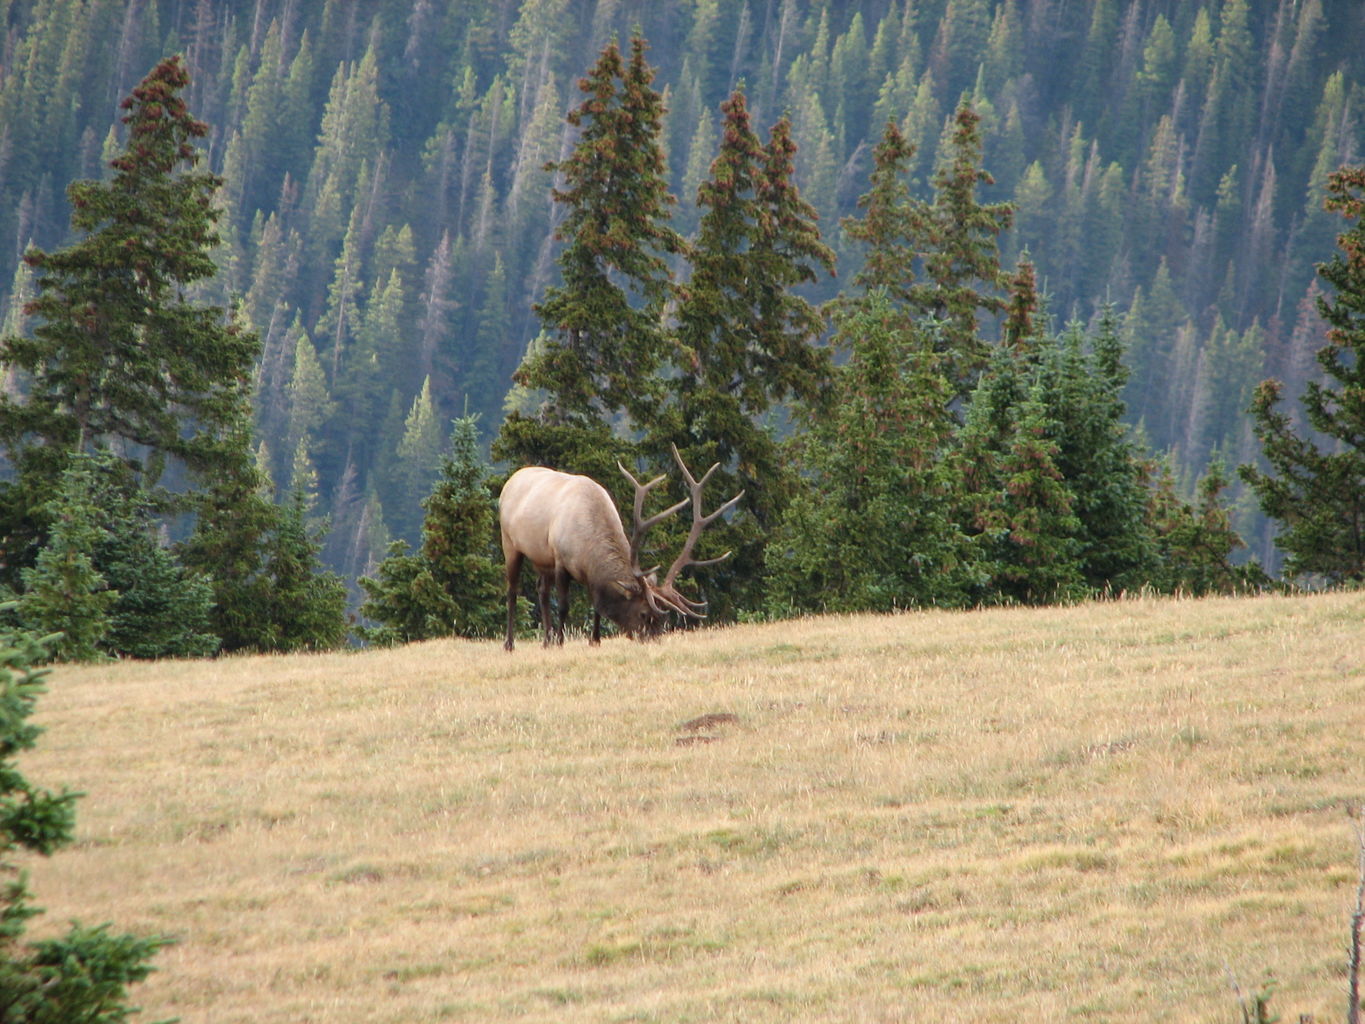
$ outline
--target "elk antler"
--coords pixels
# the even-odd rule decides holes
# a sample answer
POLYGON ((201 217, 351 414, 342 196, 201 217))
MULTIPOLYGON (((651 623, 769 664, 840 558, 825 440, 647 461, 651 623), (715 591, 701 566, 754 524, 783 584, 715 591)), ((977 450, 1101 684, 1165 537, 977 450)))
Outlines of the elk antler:
POLYGON ((644 536, 648 529, 677 512, 688 503, 688 499, 684 499, 669 508, 646 519, 643 515, 643 507, 646 496, 651 490, 666 479, 666 475, 661 475, 642 485, 618 459, 618 467, 635 488, 634 503, 634 520, 629 549, 632 569, 639 577, 647 576, 658 570, 657 566, 647 571, 641 570, 640 559, 640 549, 644 536))
POLYGON ((730 550, 717 557, 695 560, 691 556, 696 543, 706 526, 734 507, 744 495, 743 489, 708 515, 702 512, 702 488, 721 463, 713 464, 699 480, 695 479, 684 462, 676 446, 672 445, 672 453, 689 487, 693 516, 693 522, 682 550, 669 569, 662 583, 657 588, 656 596, 679 613, 696 618, 703 618, 706 602, 692 601, 677 590, 675 582, 680 571, 690 566, 703 566, 717 563, 730 556, 730 550))

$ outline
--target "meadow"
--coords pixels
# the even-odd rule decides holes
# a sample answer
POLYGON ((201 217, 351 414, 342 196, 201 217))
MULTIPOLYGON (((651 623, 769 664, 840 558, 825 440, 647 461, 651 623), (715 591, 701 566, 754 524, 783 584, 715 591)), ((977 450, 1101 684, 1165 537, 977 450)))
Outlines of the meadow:
POLYGON ((37 904, 46 909, 29 933, 58 932, 70 918, 176 938, 135 994, 147 1021, 362 1024, 441 1021, 1240 1021, 1232 978, 1247 996, 1273 974, 1278 1013, 1344 1021, 1349 918, 1356 901, 1359 811, 1365 796, 1365 593, 1199 600, 1134 599, 1065 608, 818 618, 672 634, 653 644, 573 639, 562 649, 451 641, 333 654, 55 668, 35 719, 48 730, 20 767, 35 784, 83 790, 75 847, 27 863, 37 904))

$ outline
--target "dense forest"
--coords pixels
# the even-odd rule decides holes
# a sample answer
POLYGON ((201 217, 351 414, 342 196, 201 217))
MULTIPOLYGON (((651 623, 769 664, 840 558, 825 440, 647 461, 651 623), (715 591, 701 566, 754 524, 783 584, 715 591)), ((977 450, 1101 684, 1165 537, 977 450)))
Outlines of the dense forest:
MULTIPOLYGON (((838 268, 801 287, 811 304, 834 298, 859 272, 865 249, 842 223, 867 190, 884 124, 893 120, 911 149, 904 169, 914 193, 927 198, 964 96, 980 119, 984 201, 1014 205, 1013 225, 999 241, 1005 268, 1027 255, 1051 323, 1110 324, 1126 365, 1125 416, 1155 452, 1168 452, 1185 493, 1216 453, 1232 465, 1258 458, 1247 409, 1259 380, 1278 377, 1291 398, 1319 371, 1312 357, 1324 337, 1314 265, 1330 258, 1341 219, 1323 210, 1329 172, 1362 156, 1365 8, 1351 0, 872 0, 834 5, 816 0, 500 0, 375 0, 0 0, 0 300, 5 334, 23 333, 34 284, 22 253, 70 241, 69 182, 102 177, 122 144, 117 104, 161 56, 182 53, 191 78, 184 99, 206 125, 206 166, 223 177, 217 275, 203 285, 206 299, 233 305, 262 342, 253 402, 259 458, 282 493, 304 480, 330 525, 323 559, 347 580, 374 569, 394 537, 416 541, 455 418, 474 413, 486 444, 517 400, 511 378, 543 327, 532 309, 560 279, 552 162, 566 161, 577 139, 565 113, 581 99, 577 83, 606 42, 642 35, 665 105, 661 135, 675 231, 691 237, 702 221, 696 198, 718 152, 726 97, 742 86, 755 127, 790 118, 796 180, 838 268)), ((1271 529, 1236 487, 1239 526, 1259 559, 1275 564, 1271 529)))

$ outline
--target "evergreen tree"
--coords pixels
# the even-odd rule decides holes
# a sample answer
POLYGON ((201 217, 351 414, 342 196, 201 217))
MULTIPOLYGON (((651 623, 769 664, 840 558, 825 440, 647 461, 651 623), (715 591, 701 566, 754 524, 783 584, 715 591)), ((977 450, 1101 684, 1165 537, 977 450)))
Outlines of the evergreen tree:
POLYGON ((330 397, 325 374, 319 362, 313 345, 306 332, 299 326, 294 350, 293 369, 286 391, 290 403, 283 446, 287 454, 297 451, 300 445, 311 444, 317 431, 335 414, 336 405, 330 397))
POLYGON ((44 688, 43 672, 33 667, 49 657, 44 641, 29 634, 6 631, 0 634, 0 834, 0 871, 9 877, 0 896, 0 1001, 6 1020, 46 1024, 80 1021, 92 1024, 122 1024, 135 1010, 127 1004, 127 987, 145 979, 152 969, 149 960, 170 941, 161 937, 142 938, 109 932, 108 926, 84 927, 74 923, 65 936, 22 945, 26 923, 42 911, 29 903, 28 875, 11 860, 19 850, 48 855, 73 841, 75 820, 74 805, 78 795, 64 790, 57 794, 34 786, 20 772, 14 756, 34 748, 41 730, 28 721, 44 688))
POLYGON ((928 206, 912 198, 904 177, 914 149, 890 120, 874 153, 870 190, 857 201, 863 216, 843 220, 844 234, 868 247, 862 267, 852 280, 863 293, 842 295, 831 304, 836 327, 834 344, 849 351, 849 361, 836 372, 830 406, 797 441, 802 463, 813 477, 795 496, 767 553, 770 608, 876 610, 923 605, 956 605, 966 600, 975 567, 965 536, 955 520, 955 479, 949 470, 953 423, 948 411, 951 393, 935 343, 934 326, 917 323, 911 298, 918 242, 923 236, 928 206))
POLYGON ((1194 505, 1178 497, 1168 463, 1149 467, 1156 477, 1149 480, 1150 494, 1147 516, 1154 532, 1157 560, 1148 582, 1157 591, 1202 596, 1215 593, 1230 594, 1248 592, 1266 587, 1270 581, 1258 563, 1253 561, 1240 564, 1233 560, 1246 545, 1233 527, 1230 509, 1221 502, 1222 494, 1230 482, 1220 458, 1215 458, 1199 482, 1194 505))
POLYGON ((269 482, 261 472, 250 449, 246 423, 240 424, 232 446, 238 455, 231 471, 221 474, 195 495, 196 517, 192 533, 175 547, 180 562, 210 579, 214 600, 212 631, 221 638, 224 651, 268 650, 272 627, 261 612, 269 603, 269 582, 263 571, 271 537, 280 526, 281 510, 271 499, 269 482))
POLYGON ((1057 424, 1057 464, 1073 496, 1073 511, 1078 521, 1078 564, 1088 586, 1097 593, 1114 593, 1138 588, 1149 579, 1154 558, 1153 541, 1144 511, 1146 501, 1140 461, 1122 419, 1125 409, 1120 396, 1127 379, 1114 310, 1105 306, 1087 353, 1082 326, 1072 323, 1059 339, 1057 358, 1043 362, 1048 403, 1057 424))
POLYGON ((34 566, 20 570, 23 591, 14 609, 21 627, 39 634, 58 634, 53 640, 53 656, 62 661, 90 661, 104 658, 101 647, 111 626, 110 611, 119 594, 108 587, 107 580, 95 565, 93 550, 107 536, 97 504, 95 470, 86 456, 76 456, 60 479, 56 493, 41 511, 52 524, 46 544, 39 553, 34 566))
POLYGON ((493 264, 486 277, 476 317, 475 345, 464 354, 463 391, 468 396, 480 396, 499 397, 499 365, 506 357, 508 340, 512 335, 512 325, 508 310, 508 288, 507 269, 500 253, 495 253, 493 264))
POLYGON ((1334 173, 1329 180, 1326 205, 1351 223, 1337 238, 1338 252, 1318 272, 1336 294, 1319 296, 1318 307, 1328 326, 1328 344, 1319 350, 1316 357, 1326 379, 1308 381, 1302 400, 1305 417, 1316 438, 1298 434, 1290 417, 1277 409, 1283 386, 1274 378, 1261 383, 1249 410, 1269 473, 1251 464, 1238 467, 1242 479, 1254 490, 1265 513, 1281 523, 1277 543, 1285 553, 1285 571, 1291 575, 1333 584, 1365 582, 1365 200, 1365 166, 1353 166, 1334 173))
POLYGON ((999 314, 1005 307, 999 295, 1008 285, 1000 263, 998 235, 1012 224, 1012 209, 1007 203, 983 204, 977 194, 979 187, 994 184, 994 178, 981 167, 980 115, 964 100, 957 109, 934 182, 935 195, 919 242, 924 274, 911 288, 911 300, 919 313, 941 322, 941 343, 948 361, 948 376, 958 394, 966 394, 989 359, 989 349, 978 324, 978 313, 999 314))
POLYGON ((1034 266, 1026 249, 1020 256, 1011 285, 1002 332, 1002 342, 1005 346, 1017 349, 1024 349, 1038 336, 1037 318, 1041 312, 1034 266))
POLYGON ((91 473, 93 502, 98 510, 97 522, 101 531, 90 550, 94 564, 115 597, 109 609, 108 628, 99 645, 104 652, 119 657, 152 658, 209 656, 219 648, 219 638, 212 633, 213 589, 202 574, 185 569, 159 541, 161 529, 153 502, 129 475, 125 464, 103 451, 80 457, 91 473))
POLYGON ((1030 310, 1036 307, 1029 264, 1024 263, 1016 280, 1006 327, 1007 346, 994 359, 968 409, 962 444, 963 471, 967 478, 969 514, 978 529, 1002 598, 1036 603, 1136 589, 1150 582, 1156 569, 1155 541, 1147 512, 1146 470, 1122 420, 1124 409, 1120 396, 1127 377, 1114 312, 1106 307, 1088 347, 1082 326, 1074 322, 1057 338, 1044 334, 1030 310))
POLYGON ((421 550, 410 555, 405 541, 395 541, 373 577, 362 577, 359 582, 368 596, 359 614, 379 625, 357 630, 363 639, 385 645, 449 636, 482 638, 496 636, 502 625, 502 575, 494 552, 495 510, 489 491, 488 473, 478 454, 476 416, 468 415, 455 421, 451 442, 451 453, 443 462, 440 479, 424 503, 421 550))
MULTIPOLYGON (((28 524, 14 524, 12 536, 31 538, 33 526, 45 521, 36 511, 72 452, 115 447, 142 476, 143 486, 155 485, 168 458, 180 462, 195 479, 211 478, 230 470, 236 455, 225 441, 241 411, 240 398, 259 348, 256 337, 229 320, 222 309, 194 304, 186 292, 216 273, 210 253, 218 241, 212 197, 221 180, 193 169, 199 158, 193 142, 207 133, 207 126, 191 117, 179 95, 189 80, 180 58, 170 58, 157 65, 123 104, 129 139, 109 181, 78 181, 69 188, 73 226, 86 236, 58 253, 30 250, 26 258, 37 274, 38 297, 27 308, 38 319, 30 337, 5 337, 0 362, 22 373, 24 388, 0 395, 0 436, 17 468, 18 507, 28 513, 28 524)), ((4 561, 11 572, 24 562, 11 556, 4 561)))
POLYGON ((719 495, 745 491, 744 516, 712 527, 707 543, 735 552, 733 558, 707 575, 707 586, 721 599, 712 602, 712 614, 724 616, 739 605, 756 603, 764 540, 780 518, 795 481, 767 418, 780 403, 795 401, 817 409, 824 404, 831 368, 829 350, 815 345, 825 323, 818 310, 796 291, 816 279, 820 269, 833 273, 833 253, 821 242, 814 214, 793 182, 793 145, 785 117, 773 127, 766 147, 752 131, 744 93, 737 90, 722 107, 724 122, 720 150, 696 199, 703 213, 692 251, 692 274, 681 295, 674 334, 676 372, 668 379, 671 394, 655 415, 643 445, 656 464, 666 467, 668 447, 675 444, 688 464, 697 467, 720 463, 711 485, 719 495))
POLYGON ((772 403, 792 399, 816 408, 828 381, 831 362, 829 350, 815 344, 826 327, 822 313, 799 290, 818 281, 821 271, 833 278, 836 260, 833 251, 822 242, 814 208, 804 199, 795 185, 795 145, 789 120, 783 116, 771 127, 756 191, 760 230, 752 246, 751 264, 758 277, 754 350, 748 357, 758 384, 746 378, 741 382, 742 391, 762 387, 768 394, 756 407, 760 413, 772 403))
POLYGON ((437 355, 450 332, 451 322, 458 304, 451 296, 454 273, 450 235, 448 231, 443 233, 428 263, 424 278, 425 286, 420 299, 421 313, 416 325, 418 333, 416 369, 425 377, 431 374, 436 368, 437 355))
POLYGON ((494 456, 517 464, 542 462, 604 478, 614 475, 612 447, 607 421, 623 412, 636 424, 650 421, 662 393, 658 372, 665 355, 662 312, 674 293, 666 257, 681 252, 682 240, 667 223, 674 198, 668 193, 662 144, 663 99, 651 86, 655 71, 644 61, 646 43, 634 37, 628 64, 613 40, 578 86, 587 98, 566 117, 580 135, 571 156, 554 166, 565 183, 552 194, 567 212, 555 235, 566 244, 558 259, 563 283, 549 289, 535 308, 545 328, 541 344, 530 350, 514 376, 520 386, 545 392, 546 402, 535 418, 516 411, 505 420, 494 446, 494 456))
POLYGON ((952 441, 952 423, 946 412, 949 390, 930 347, 909 336, 888 295, 879 288, 841 316, 836 339, 851 348, 850 360, 837 372, 831 409, 798 441, 802 464, 811 477, 794 496, 766 550, 767 602, 772 611, 881 611, 919 606, 956 606, 966 602, 974 571, 967 541, 955 521, 954 481, 947 458, 952 441))
POLYGON ((916 149, 905 137, 894 120, 888 120, 874 153, 869 191, 857 200, 862 216, 845 218, 842 223, 845 235, 867 247, 861 268, 852 277, 853 283, 867 290, 881 289, 897 308, 912 309, 912 287, 916 273, 916 244, 924 235, 928 213, 926 204, 912 198, 906 178, 916 149))
POLYGON ((108 655, 144 658, 206 656, 217 650, 220 641, 211 631, 212 590, 204 578, 183 568, 157 540, 158 522, 152 501, 136 486, 125 463, 105 451, 75 455, 48 510, 53 526, 34 566, 20 571, 23 589, 16 602, 16 621, 29 630, 62 634, 54 643, 55 655, 64 660, 93 660, 108 655))
POLYGON ((958 462, 963 481, 962 523, 974 540, 986 584, 976 597, 983 602, 1042 604, 1078 599, 1089 593, 1080 567, 1080 522, 1074 512, 1075 498, 1058 464, 1058 425, 1048 401, 1048 390, 1038 371, 1040 360, 1037 354, 1006 348, 998 349, 972 395, 962 429, 958 462))
POLYGON ((338 65, 331 84, 303 194, 304 209, 312 212, 312 228, 318 251, 326 252, 340 236, 345 223, 340 213, 355 204, 364 186, 366 165, 374 175, 389 134, 389 109, 379 96, 378 57, 372 45, 358 62, 338 65))
MULTIPOLYGON (((95 548, 95 560, 110 589, 117 595, 109 611, 109 627, 101 646, 113 656, 150 659, 207 657, 217 652, 221 640, 212 632, 213 590, 208 579, 181 566, 167 549, 158 544, 151 510, 141 505, 139 495, 117 495, 121 508, 109 517, 106 537, 95 548)), ((111 512, 107 504, 102 511, 111 512)))
POLYGON ((443 440, 428 378, 415 398, 405 420, 402 436, 397 445, 390 471, 384 475, 389 479, 388 495, 389 525, 396 536, 405 539, 414 538, 421 526, 418 510, 423 499, 431 490, 441 466, 443 440))
POLYGON ((347 592, 344 581, 337 574, 322 570, 318 558, 322 543, 309 530, 307 522, 307 495, 301 487, 296 486, 279 518, 279 523, 271 540, 264 570, 268 584, 265 588, 266 603, 258 611, 262 624, 261 634, 251 646, 268 651, 332 650, 345 644, 349 627, 346 615, 347 592))

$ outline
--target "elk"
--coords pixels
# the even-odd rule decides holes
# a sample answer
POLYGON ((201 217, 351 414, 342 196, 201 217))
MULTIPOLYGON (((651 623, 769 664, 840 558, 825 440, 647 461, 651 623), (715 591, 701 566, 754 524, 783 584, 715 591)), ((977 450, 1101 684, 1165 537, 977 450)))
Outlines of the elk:
POLYGON ((689 488, 691 496, 646 519, 643 506, 648 493, 667 478, 663 474, 643 485, 618 461, 618 467, 634 486, 634 530, 628 540, 619 514, 607 490, 590 478, 541 467, 524 467, 513 474, 503 487, 499 501, 499 517, 507 580, 507 632, 504 648, 513 651, 517 599, 522 561, 528 558, 538 573, 538 603, 546 647, 552 644, 549 598, 552 584, 556 589, 558 616, 552 641, 562 645, 571 578, 586 588, 594 612, 590 644, 600 644, 601 619, 604 614, 632 638, 644 640, 659 634, 669 611, 687 618, 704 618, 706 603, 685 597, 676 587, 677 576, 685 567, 715 564, 731 554, 700 560, 691 556, 704 528, 740 502, 743 490, 709 514, 702 513, 702 489, 719 464, 714 465, 698 480, 693 477, 674 445, 673 454, 689 488), (659 584, 656 567, 645 571, 640 566, 641 545, 647 531, 691 502, 694 520, 681 552, 659 584))

